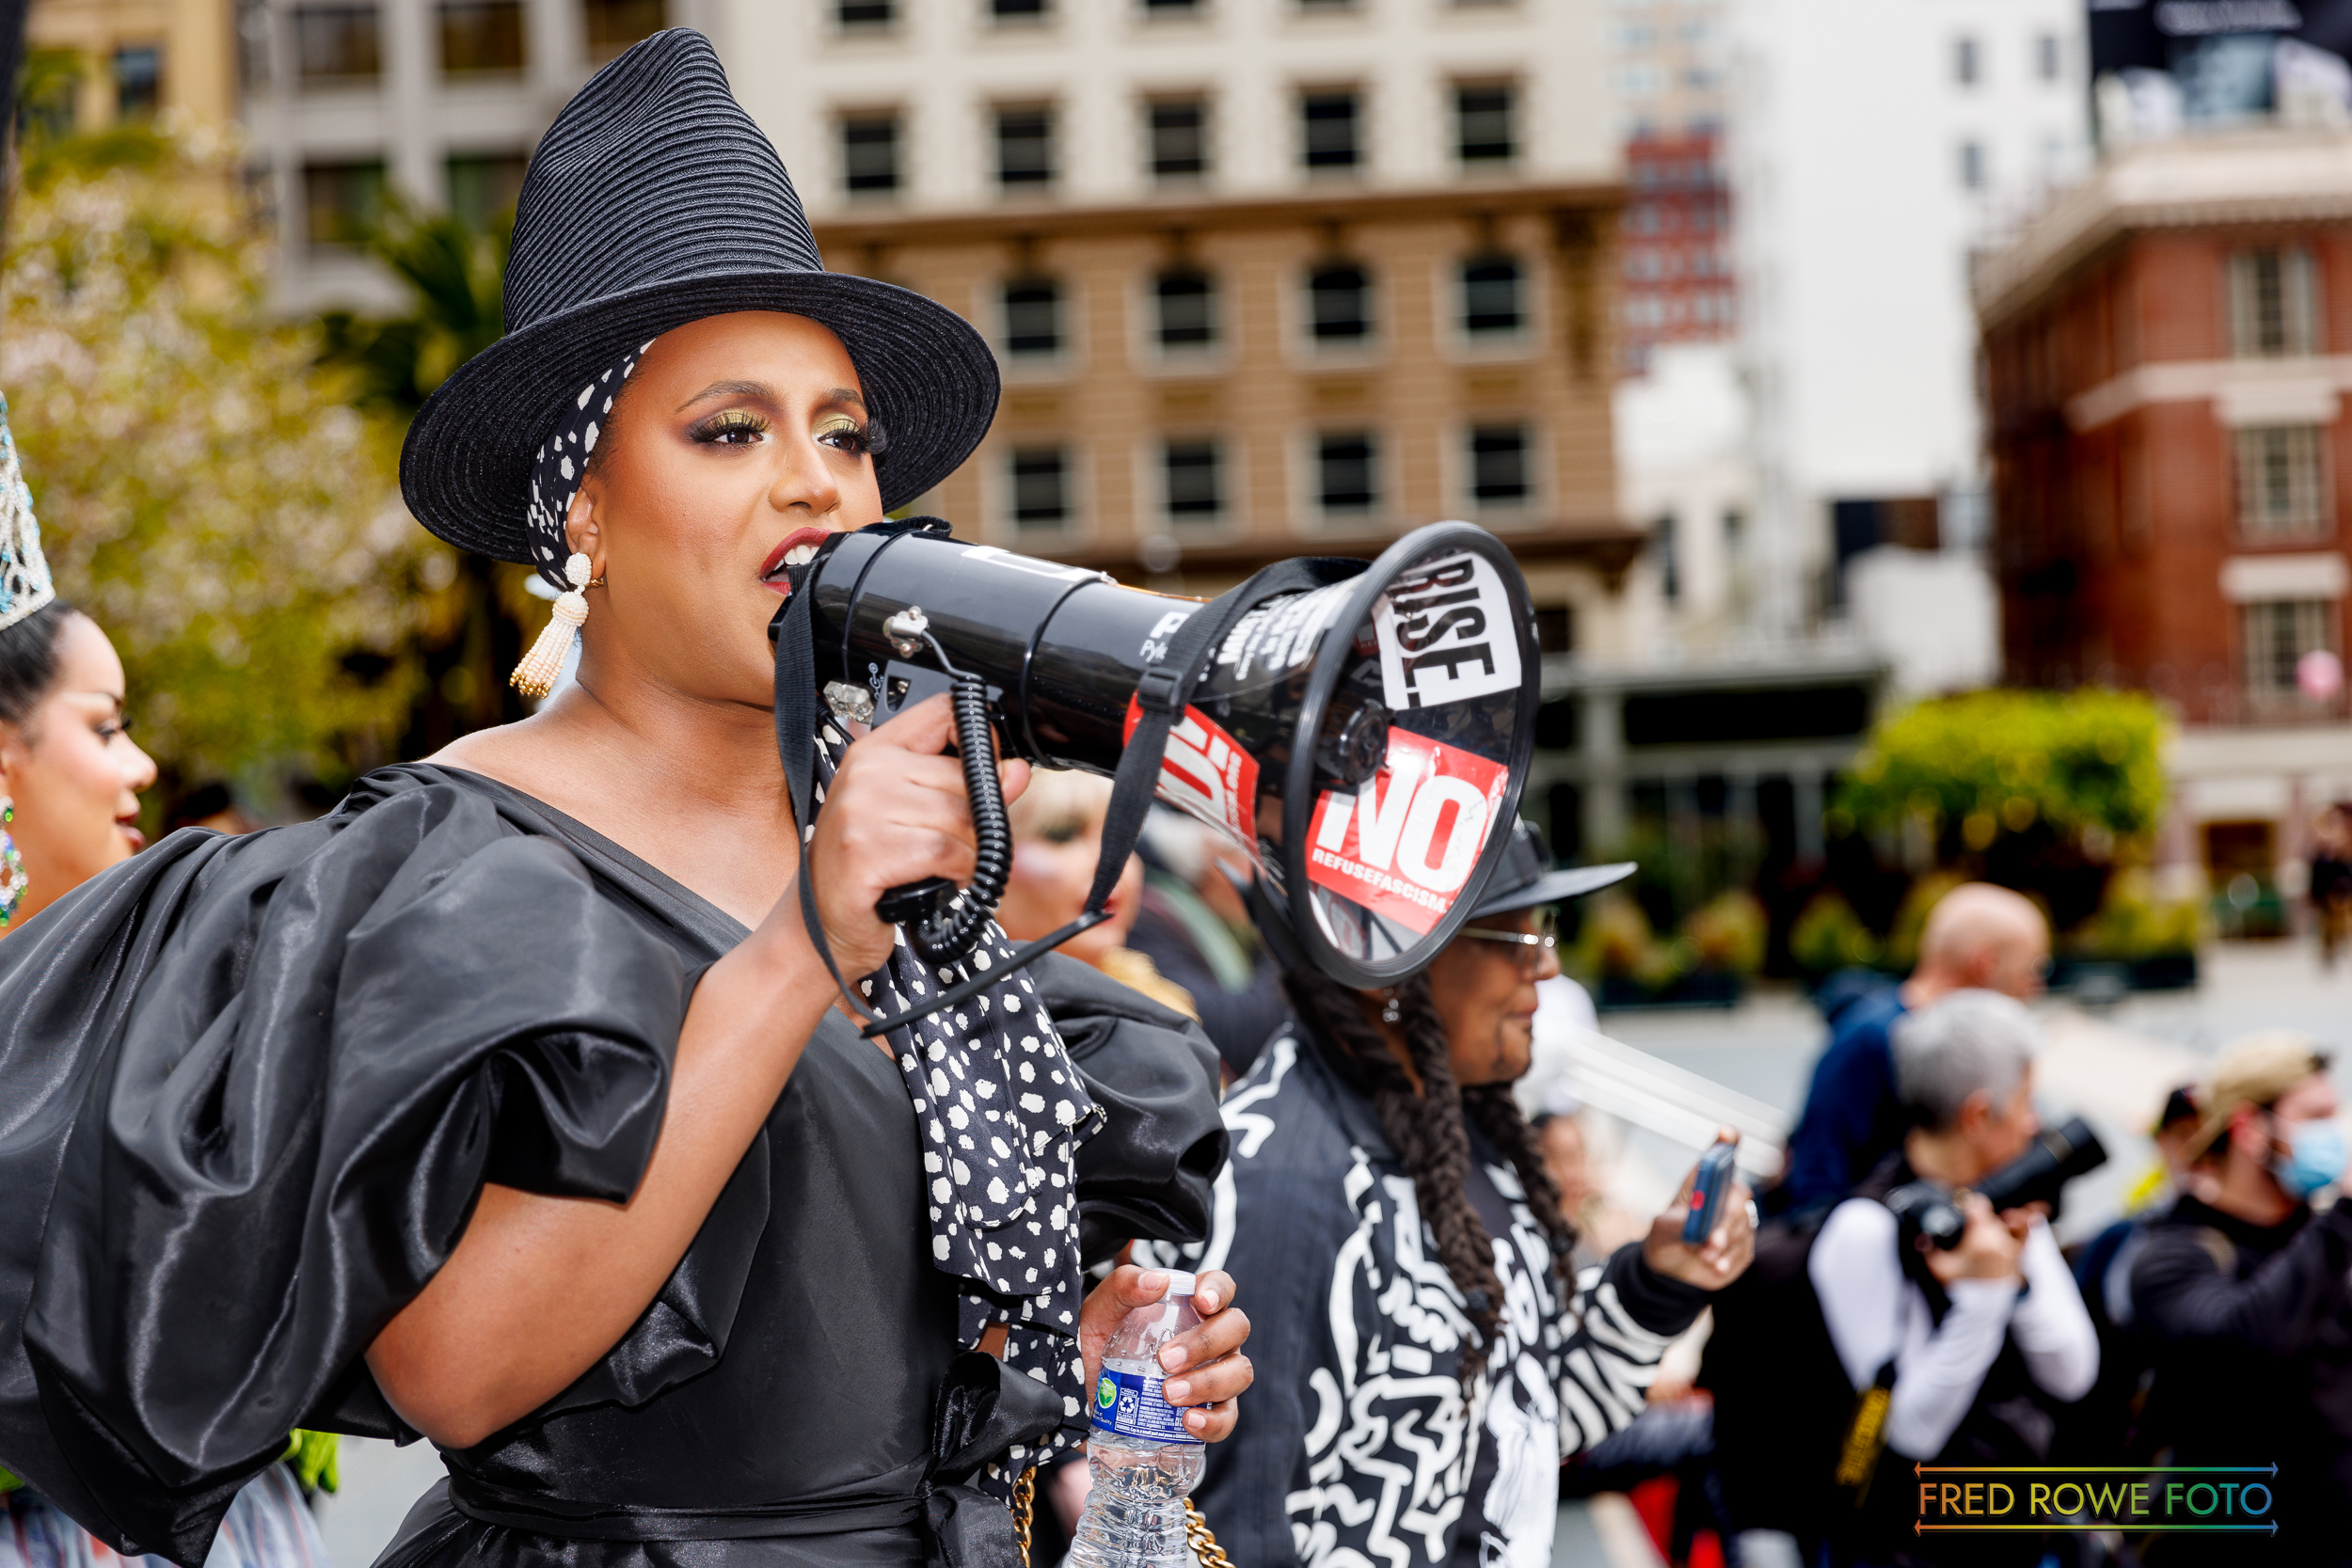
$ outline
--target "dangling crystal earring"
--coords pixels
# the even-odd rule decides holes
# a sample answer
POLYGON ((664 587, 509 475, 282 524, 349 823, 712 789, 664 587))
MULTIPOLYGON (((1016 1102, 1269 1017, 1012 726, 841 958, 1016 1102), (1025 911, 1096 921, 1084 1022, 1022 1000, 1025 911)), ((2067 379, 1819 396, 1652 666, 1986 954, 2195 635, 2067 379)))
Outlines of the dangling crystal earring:
POLYGON ((1397 990, 1390 987, 1383 994, 1384 998, 1380 1017, 1384 1024, 1394 1025, 1401 1021, 1401 1005, 1397 990))
POLYGON ((572 587, 556 599, 550 620, 510 678, 510 686, 527 697, 542 700, 550 692, 570 651, 575 635, 588 614, 583 590, 591 586, 591 562, 586 553, 573 552, 568 558, 564 574, 572 587))
POLYGON ((5 929, 11 922, 29 885, 29 879, 24 868, 21 853, 8 829, 14 822, 13 800, 0 795, 0 929, 5 929))

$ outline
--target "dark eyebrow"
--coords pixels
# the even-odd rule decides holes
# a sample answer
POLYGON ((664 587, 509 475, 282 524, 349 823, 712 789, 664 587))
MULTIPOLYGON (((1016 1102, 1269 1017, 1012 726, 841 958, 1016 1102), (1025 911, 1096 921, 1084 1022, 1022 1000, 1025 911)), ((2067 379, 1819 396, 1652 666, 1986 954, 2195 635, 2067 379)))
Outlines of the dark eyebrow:
POLYGON ((830 390, 826 397, 829 401, 854 404, 862 410, 866 409, 866 405, 860 392, 853 388, 836 388, 830 390))
POLYGON ((679 411, 717 396, 744 396, 773 400, 773 392, 766 385, 755 382, 723 380, 712 383, 677 406, 679 411))

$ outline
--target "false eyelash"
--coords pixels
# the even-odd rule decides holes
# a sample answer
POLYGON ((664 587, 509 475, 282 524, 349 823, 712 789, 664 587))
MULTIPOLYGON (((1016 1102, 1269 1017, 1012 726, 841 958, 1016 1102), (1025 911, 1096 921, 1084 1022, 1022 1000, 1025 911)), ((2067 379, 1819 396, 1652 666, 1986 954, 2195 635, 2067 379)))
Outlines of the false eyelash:
POLYGON ((706 443, 716 442, 720 436, 735 433, 764 434, 770 429, 768 420, 751 410, 740 408, 729 408, 718 413, 693 426, 690 433, 692 439, 706 443))

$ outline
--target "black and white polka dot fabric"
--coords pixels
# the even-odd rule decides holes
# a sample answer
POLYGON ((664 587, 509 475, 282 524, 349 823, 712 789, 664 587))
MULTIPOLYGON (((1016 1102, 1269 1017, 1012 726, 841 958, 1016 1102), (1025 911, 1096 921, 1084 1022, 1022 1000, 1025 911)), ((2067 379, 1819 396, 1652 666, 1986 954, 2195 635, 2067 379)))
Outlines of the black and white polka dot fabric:
POLYGON ((554 430, 535 453, 527 514, 532 562, 542 578, 560 592, 570 589, 564 568, 572 551, 564 528, 569 506, 585 474, 587 463, 622 388, 651 342, 646 342, 585 385, 559 409, 554 430))
MULTIPOLYGON (((1085 1433, 1084 1375, 1075 1335, 1083 1291, 1074 1167, 1075 1151, 1106 1119, 1090 1098, 1028 975, 1015 973, 958 1006, 920 1018, 890 1037, 916 1114, 923 1144, 934 1265, 956 1279, 960 1292, 959 1342, 972 1348, 993 1323, 1007 1324, 1006 1366, 1048 1385, 1062 1396, 1065 1426, 1037 1452, 1015 1447, 989 1488, 1005 1497, 1021 1470, 1073 1445, 1085 1433)), ((884 969, 858 984, 876 1016, 891 1016, 1010 958, 1014 948, 992 921, 980 944, 962 963, 936 969, 912 952, 902 936, 884 969)), ((818 739, 815 792, 819 808, 849 740, 833 722, 821 722, 818 739)))

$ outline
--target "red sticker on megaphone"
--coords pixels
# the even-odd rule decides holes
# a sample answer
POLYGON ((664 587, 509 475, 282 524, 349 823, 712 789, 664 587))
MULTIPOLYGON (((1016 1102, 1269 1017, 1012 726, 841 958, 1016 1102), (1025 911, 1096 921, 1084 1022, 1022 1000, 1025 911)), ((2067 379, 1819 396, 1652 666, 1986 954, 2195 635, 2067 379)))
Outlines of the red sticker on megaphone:
MULTIPOLYGON (((1254 857, 1258 852, 1253 819, 1259 770, 1256 759, 1222 727, 1197 707, 1187 706, 1182 720, 1172 727, 1165 749, 1157 792, 1159 797, 1210 825, 1229 832, 1254 857)), ((1138 700, 1131 696, 1122 728, 1122 741, 1131 739, 1142 718, 1138 700)))
POLYGON ((1508 767, 1401 728, 1391 728, 1385 764, 1369 784, 1354 794, 1327 789, 1318 800, 1311 821, 1306 867, 1311 880, 1416 932, 1426 933, 1447 913, 1475 868, 1508 784, 1508 767))

